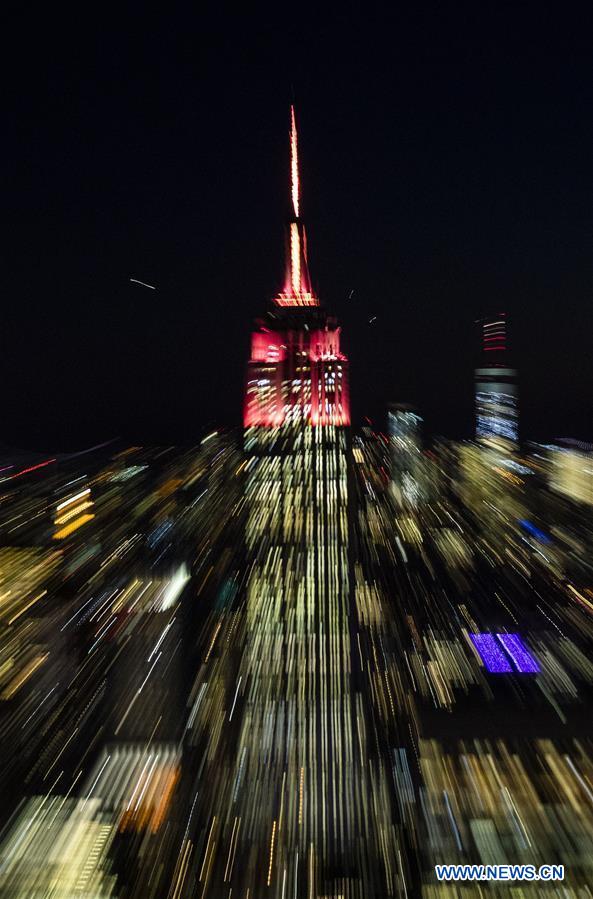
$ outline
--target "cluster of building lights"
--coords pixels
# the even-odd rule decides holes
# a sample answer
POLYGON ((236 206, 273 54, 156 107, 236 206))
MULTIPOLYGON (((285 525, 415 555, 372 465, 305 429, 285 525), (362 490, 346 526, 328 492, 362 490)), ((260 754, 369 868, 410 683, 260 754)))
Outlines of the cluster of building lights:
POLYGON ((86 488, 63 501, 57 504, 54 522, 56 529, 53 536, 55 540, 63 540, 94 518, 94 514, 90 511, 93 507, 90 488, 86 488))

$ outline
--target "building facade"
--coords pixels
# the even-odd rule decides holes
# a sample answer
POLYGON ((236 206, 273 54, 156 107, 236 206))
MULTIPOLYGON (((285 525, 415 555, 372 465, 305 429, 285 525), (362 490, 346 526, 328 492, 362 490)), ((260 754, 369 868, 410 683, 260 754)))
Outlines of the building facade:
POLYGON ((398 506, 416 506, 423 496, 424 482, 421 447, 421 432, 422 420, 412 406, 392 403, 388 408, 387 419, 391 461, 391 484, 393 497, 398 506))
POLYGON ((507 318, 505 312, 483 318, 479 323, 481 331, 481 362, 475 373, 476 431, 476 439, 497 445, 502 449, 514 449, 518 443, 518 404, 517 371, 508 365, 507 328, 507 318))

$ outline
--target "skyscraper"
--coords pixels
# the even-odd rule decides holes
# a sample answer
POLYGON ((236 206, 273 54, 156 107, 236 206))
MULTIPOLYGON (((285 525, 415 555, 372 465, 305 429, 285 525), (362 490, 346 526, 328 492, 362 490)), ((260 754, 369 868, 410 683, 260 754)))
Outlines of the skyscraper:
POLYGON ((479 323, 481 331, 481 364, 475 372, 476 422, 476 438, 483 442, 494 444, 502 448, 513 449, 518 441, 518 393, 516 381, 517 371, 508 365, 507 329, 507 320, 505 312, 483 318, 479 323))
POLYGON ((288 231, 285 284, 253 331, 245 407, 245 448, 248 459, 247 494, 247 551, 251 568, 247 600, 247 643, 243 671, 251 686, 240 739, 249 754, 251 792, 261 791, 252 805, 267 826, 280 815, 279 782, 270 790, 270 777, 277 774, 285 789, 283 831, 277 834, 279 853, 290 847, 300 855, 303 871, 321 859, 340 865, 355 831, 348 819, 354 808, 348 761, 352 748, 349 611, 350 607, 348 481, 348 427, 350 420, 347 359, 340 347, 340 329, 335 318, 322 308, 310 282, 305 231, 300 214, 300 193, 295 112, 292 107, 290 128, 292 213, 288 231))
POLYGON ((291 214, 288 226, 286 273, 282 288, 253 330, 244 408, 244 500, 236 514, 245 517, 245 567, 237 579, 240 589, 238 608, 214 631, 239 647, 239 653, 214 657, 210 648, 192 718, 198 739, 204 735, 200 800, 213 813, 205 831, 194 835, 206 848, 196 876, 209 895, 307 897, 341 896, 352 899, 397 895, 402 877, 401 854, 389 792, 388 775, 392 762, 376 731, 376 718, 371 706, 379 660, 369 630, 377 616, 368 614, 369 602, 376 611, 379 595, 352 553, 361 527, 352 511, 355 478, 351 466, 348 360, 340 348, 340 330, 335 318, 322 308, 310 282, 304 226, 301 219, 296 119, 290 110, 291 214))
POLYGON ((405 505, 416 506, 422 493, 421 434, 422 419, 414 410, 412 406, 392 403, 388 408, 388 431, 390 443, 391 467, 391 488, 396 504, 401 506, 405 505))

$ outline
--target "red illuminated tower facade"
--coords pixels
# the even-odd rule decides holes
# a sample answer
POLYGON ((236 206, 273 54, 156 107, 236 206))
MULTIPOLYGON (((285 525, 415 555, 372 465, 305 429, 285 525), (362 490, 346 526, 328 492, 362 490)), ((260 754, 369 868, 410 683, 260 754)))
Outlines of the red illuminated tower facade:
POLYGON ((291 157, 291 198, 292 214, 287 233, 286 269, 283 288, 275 298, 265 318, 258 320, 252 338, 244 416, 244 427, 344 426, 350 424, 348 380, 348 362, 340 348, 340 329, 335 318, 324 311, 312 289, 308 265, 306 233, 300 214, 300 184, 295 110, 292 106, 290 135, 291 157))

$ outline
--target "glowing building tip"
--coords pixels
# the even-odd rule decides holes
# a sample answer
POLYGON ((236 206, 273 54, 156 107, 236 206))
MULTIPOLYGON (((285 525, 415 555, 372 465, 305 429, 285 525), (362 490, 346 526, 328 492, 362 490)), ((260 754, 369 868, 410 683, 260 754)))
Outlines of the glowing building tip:
POLYGON ((298 144, 295 107, 291 104, 290 147, 291 175, 291 195, 293 214, 288 233, 288 242, 284 288, 274 300, 279 306, 319 306, 319 301, 312 291, 308 269, 306 237, 303 225, 300 216, 300 188, 298 158, 298 144))
POLYGON ((298 159, 298 148, 295 110, 294 105, 291 105, 291 126, 290 137, 291 159, 291 190, 293 210, 296 218, 299 218, 299 182, 298 159))

